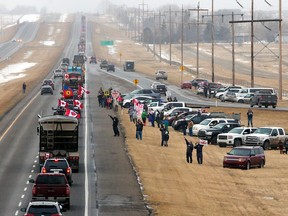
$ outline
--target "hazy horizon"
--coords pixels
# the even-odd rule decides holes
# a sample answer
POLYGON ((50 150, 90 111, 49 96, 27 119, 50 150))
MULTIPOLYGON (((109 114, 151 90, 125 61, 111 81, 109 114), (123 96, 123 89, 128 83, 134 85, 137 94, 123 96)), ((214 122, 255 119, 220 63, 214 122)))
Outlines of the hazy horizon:
MULTIPOLYGON (((107 0, 94 0, 93 2, 90 0, 39 0, 10 0, 8 1, 0 0, 0 4, 6 6, 9 10, 13 9, 16 5, 31 6, 35 6, 39 10, 44 7, 46 7, 49 13, 58 12, 80 12, 78 11, 87 12, 95 12, 99 9, 99 5, 106 5, 107 0)), ((165 5, 173 4, 177 5, 181 7, 182 5, 186 6, 197 7, 198 1, 200 4, 200 8, 203 8, 211 10, 212 0, 177 0, 175 3, 175 0, 160 0, 156 1, 148 0, 110 0, 108 1, 112 3, 118 5, 125 5, 129 7, 134 7, 138 8, 142 4, 144 3, 146 9, 148 7, 149 10, 153 10, 165 5)), ((247 11, 251 10, 251 0, 219 0, 214 0, 214 10, 225 9, 241 9, 247 11), (242 9, 237 2, 237 1, 245 8, 242 9), (223 1, 225 1, 224 5, 223 1)), ((267 0, 272 6, 272 7, 265 3, 265 0, 254 0, 254 10, 278 10, 279 0, 267 0)), ((283 10, 288 10, 288 1, 282 0, 282 6, 283 10)))

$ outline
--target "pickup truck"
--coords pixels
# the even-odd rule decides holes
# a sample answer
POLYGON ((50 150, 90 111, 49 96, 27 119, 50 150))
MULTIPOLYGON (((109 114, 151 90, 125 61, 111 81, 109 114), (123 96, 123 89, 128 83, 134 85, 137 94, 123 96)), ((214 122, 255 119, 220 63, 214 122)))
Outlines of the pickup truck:
POLYGON ((100 64, 100 68, 103 69, 103 68, 107 69, 108 65, 108 61, 106 60, 102 60, 100 64))
POLYGON ((272 148, 276 149, 279 147, 279 143, 281 140, 282 144, 288 136, 286 134, 284 129, 280 127, 259 127, 255 132, 251 134, 245 135, 244 142, 245 145, 260 146, 265 150, 271 149, 272 148))
POLYGON ((38 174, 35 180, 30 178, 29 183, 34 183, 32 191, 32 200, 38 201, 41 200, 41 201, 45 200, 56 201, 62 204, 68 209, 70 208, 70 187, 66 178, 64 174, 60 173, 42 173, 38 174))
POLYGON ((217 144, 217 135, 221 133, 229 132, 232 129, 238 127, 240 127, 240 124, 235 122, 233 123, 222 123, 218 124, 211 128, 205 129, 203 129, 199 130, 198 135, 199 138, 205 140, 209 141, 207 142, 213 144, 217 144))
POLYGON ((278 99, 276 94, 268 91, 260 91, 253 94, 255 95, 251 97, 250 102, 250 107, 253 107, 254 105, 258 105, 259 108, 261 108, 261 106, 265 106, 265 108, 268 108, 268 106, 273 106, 271 107, 276 108, 277 104, 277 99, 278 99))
MULTIPOLYGON (((157 106, 152 109, 154 110, 158 110, 159 112, 164 111, 164 112, 169 110, 175 107, 180 107, 197 108, 202 108, 204 107, 195 106, 194 104, 190 103, 175 101, 171 101, 173 102, 168 102, 161 105, 162 106, 157 106)), ((206 107, 205 107, 203 108, 208 108, 206 107)))
POLYGON ((253 133, 253 132, 258 129, 254 127, 238 127, 234 128, 227 133, 220 133, 217 137, 217 143, 219 146, 220 147, 224 147, 231 146, 236 147, 241 145, 244 143, 244 139, 245 135, 253 133))

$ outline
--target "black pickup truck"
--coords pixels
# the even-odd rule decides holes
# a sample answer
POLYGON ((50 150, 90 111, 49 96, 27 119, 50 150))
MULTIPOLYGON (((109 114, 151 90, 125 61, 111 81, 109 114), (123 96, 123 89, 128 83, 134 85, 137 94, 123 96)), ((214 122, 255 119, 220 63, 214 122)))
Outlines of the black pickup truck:
POLYGON ((222 133, 226 133, 230 131, 233 128, 242 126, 238 123, 220 123, 211 128, 207 129, 200 129, 198 133, 198 137, 201 139, 203 139, 209 141, 207 142, 213 144, 217 144, 217 138, 218 134, 222 133))
POLYGON ((45 200, 56 201, 62 204, 68 209, 70 208, 70 187, 66 178, 64 174, 60 173, 42 173, 38 174, 35 180, 30 178, 29 183, 34 183, 32 191, 32 200, 36 200, 34 201, 41 200, 45 200))
POLYGON ((257 104, 260 109, 263 106, 265 106, 265 108, 268 108, 268 106, 273 106, 271 107, 276 108, 277 104, 278 97, 277 96, 275 93, 273 93, 266 91, 258 91, 260 92, 255 92, 254 96, 251 97, 250 102, 250 107, 252 107, 257 104))

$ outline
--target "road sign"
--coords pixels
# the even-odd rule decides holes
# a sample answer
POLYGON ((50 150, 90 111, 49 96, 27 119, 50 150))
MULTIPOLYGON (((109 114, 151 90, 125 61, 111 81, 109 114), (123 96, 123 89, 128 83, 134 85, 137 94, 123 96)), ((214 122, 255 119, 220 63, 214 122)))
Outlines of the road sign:
POLYGON ((134 83, 136 86, 139 82, 139 80, 138 79, 134 79, 134 83))
POLYGON ((180 66, 180 71, 184 71, 185 69, 185 67, 184 66, 180 66))
POLYGON ((108 41, 100 41, 100 45, 103 46, 110 46, 114 45, 114 41, 110 40, 106 40, 108 41))

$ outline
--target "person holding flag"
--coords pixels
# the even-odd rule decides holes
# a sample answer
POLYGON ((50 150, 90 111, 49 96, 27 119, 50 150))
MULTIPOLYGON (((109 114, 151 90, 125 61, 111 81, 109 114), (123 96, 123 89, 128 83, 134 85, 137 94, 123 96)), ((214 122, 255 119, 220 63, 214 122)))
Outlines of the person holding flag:
POLYGON ((203 162, 203 146, 208 144, 207 143, 205 140, 203 140, 199 139, 197 144, 196 144, 194 148, 196 149, 196 153, 198 164, 202 164, 203 162))
POLYGON ((113 123, 112 127, 113 125, 114 136, 119 136, 120 134, 118 129, 118 125, 119 121, 117 117, 115 117, 117 116, 113 117, 110 115, 109 115, 113 122, 113 123))
POLYGON ((78 99, 81 99, 82 98, 84 93, 89 94, 90 94, 90 91, 86 90, 85 88, 80 85, 78 85, 78 93, 77 91, 78 95, 78 99))

